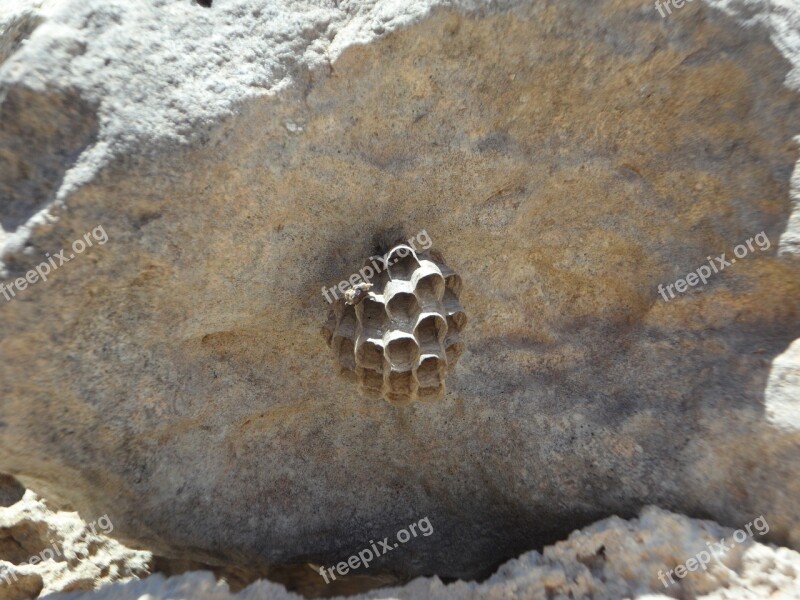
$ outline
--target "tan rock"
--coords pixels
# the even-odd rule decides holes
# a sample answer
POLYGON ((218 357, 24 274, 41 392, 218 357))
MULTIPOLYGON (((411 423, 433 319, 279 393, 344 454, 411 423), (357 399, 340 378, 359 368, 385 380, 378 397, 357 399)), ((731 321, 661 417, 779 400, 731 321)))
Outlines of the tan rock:
MULTIPOLYGON (((0 300, 0 470, 14 474, 28 487, 92 521, 107 513, 120 541, 173 557, 256 568, 333 563, 427 515, 436 533, 393 551, 369 569, 378 574, 470 579, 489 575, 503 561, 611 514, 633 515, 650 503, 735 526, 763 513, 776 540, 800 548, 800 438, 766 409, 772 364, 800 334, 800 270, 797 259, 793 140, 800 128, 796 6, 753 2, 727 13, 696 0, 664 20, 650 4, 631 0, 590 2, 331 2, 216 0, 209 9, 186 1, 68 0, 47 14, 0 66, 0 205, 3 285, 14 285, 15 297, 0 300), (349 383, 334 379, 318 329, 328 309, 319 291, 359 268, 376 235, 398 228, 410 235, 424 228, 464 283, 461 299, 469 312, 462 357, 440 402, 401 409, 360 398, 349 383), (667 286, 762 232, 772 242, 666 302, 658 286, 667 286), (32 284, 23 279, 61 250, 74 257, 32 284), (76 239, 94 242, 78 253, 76 239)), ((781 397, 797 398, 799 390, 789 377, 781 397)))

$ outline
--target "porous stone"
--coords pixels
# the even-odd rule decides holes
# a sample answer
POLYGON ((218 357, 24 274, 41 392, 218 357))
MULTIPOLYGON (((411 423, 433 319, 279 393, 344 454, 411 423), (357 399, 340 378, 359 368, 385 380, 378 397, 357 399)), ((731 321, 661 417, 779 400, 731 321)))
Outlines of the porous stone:
MULTIPOLYGON (((637 519, 625 520, 613 517, 572 533, 569 538, 539 552, 529 552, 502 565, 495 574, 482 583, 460 581, 445 585, 439 578, 419 578, 402 587, 389 588, 349 597, 353 600, 385 599, 404 600, 495 600, 513 598, 540 600, 556 598, 590 598, 598 600, 691 598, 701 600, 761 600, 765 598, 794 598, 800 595, 800 553, 761 543, 757 529, 741 543, 736 543, 736 532, 712 522, 692 519, 648 506, 637 519), (695 557, 721 540, 729 547, 701 568, 695 557), (662 576, 677 565, 690 565, 683 578, 662 576)), ((208 573, 197 572, 166 580, 161 576, 103 588, 97 592, 56 595, 52 600, 135 600, 145 595, 152 600, 164 600, 189 597, 199 600, 255 600, 263 598, 278 600, 300 600, 303 596, 287 592, 283 587, 264 581, 255 583, 238 594, 230 594, 225 585, 217 583, 208 573)))
POLYGON ((31 491, 27 491, 21 499, 7 507, 0 507, 0 600, 30 599, 55 593, 79 590, 92 590, 107 583, 124 581, 149 575, 152 556, 149 552, 128 549, 106 535, 113 531, 113 523, 107 518, 101 518, 98 522, 86 523, 74 512, 53 511, 31 491))
POLYGON ((16 29, 0 68, 0 213, 3 285, 22 283, 0 307, 0 469, 90 522, 108 513, 118 540, 162 554, 219 565, 332 565, 426 515, 435 533, 394 550, 369 567, 374 574, 472 579, 489 575, 499 563, 614 513, 628 518, 650 503, 736 527, 763 513, 773 540, 800 548, 800 433, 774 408, 799 395, 787 350, 800 333, 800 279, 795 136, 800 132, 798 14, 795 4, 691 2, 663 20, 650 2, 627 0, 338 2, 215 0, 209 8, 187 1, 61 0, 16 29), (462 356, 441 401, 397 407, 359 397, 351 383, 334 378, 319 328, 329 309, 318 291, 370 254, 372 236, 395 229, 427 232, 465 282, 461 299, 470 312, 462 356), (658 291, 762 232, 770 242, 666 301, 658 291), (102 225, 108 241, 77 254, 72 244, 102 225), (24 277, 64 249, 66 261, 32 284, 24 277))

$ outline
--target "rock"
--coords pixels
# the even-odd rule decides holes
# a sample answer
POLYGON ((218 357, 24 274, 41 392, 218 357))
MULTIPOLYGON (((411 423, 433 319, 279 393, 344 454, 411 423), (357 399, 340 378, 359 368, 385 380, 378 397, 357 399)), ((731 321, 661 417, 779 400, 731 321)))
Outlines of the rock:
MULTIPOLYGON (((529 598, 592 598, 596 600, 634 598, 760 599, 770 597, 792 598, 800 594, 800 556, 797 552, 760 543, 757 529, 751 529, 756 535, 738 543, 734 542, 735 531, 710 521, 696 520, 648 506, 638 519, 624 520, 614 517, 598 522, 539 552, 529 552, 504 564, 492 577, 481 583, 459 581, 446 585, 438 578, 419 578, 403 587, 386 589, 349 597, 353 600, 379 599, 418 600, 529 598), (702 568, 694 557, 722 538, 729 549, 721 551, 702 568), (682 579, 672 575, 673 583, 665 576, 666 588, 659 578, 664 572, 684 563, 693 566, 682 579)), ((231 594, 208 573, 196 572, 168 579, 157 574, 145 580, 107 586, 98 592, 55 595, 52 600, 133 600, 146 596, 152 600, 164 600, 189 597, 199 600, 254 600, 263 598, 293 600, 303 598, 267 581, 257 582, 238 594, 231 594)))
POLYGON ((75 512, 53 512, 32 491, 27 491, 21 500, 11 506, 0 508, 0 599, 32 598, 57 592, 94 589, 97 585, 149 575, 151 556, 149 552, 130 550, 107 536, 113 529, 113 524, 106 516, 93 523, 84 523, 75 512))
POLYGON ((0 597, 4 600, 28 600, 31 598, 37 598, 43 589, 43 580, 41 576, 31 571, 31 569, 20 569, 10 566, 6 563, 0 561, 0 597))
POLYGON ((800 387, 800 340, 796 340, 787 350, 773 360, 765 393, 765 401, 768 418, 775 426, 793 431, 800 430, 800 387))
MULTIPOLYGON (((741 8, 692 2, 663 20, 649 2, 347 1, 318 6, 298 1, 215 0, 209 8, 186 1, 61 0, 5 36, 0 82, 0 215, 3 270, 0 327, 0 470, 90 522, 108 514, 120 542, 177 558, 253 569, 333 564, 427 516, 435 532, 392 551, 369 567, 375 576, 473 579, 488 576, 500 563, 612 514, 630 518, 649 503, 737 528, 760 514, 772 525, 769 540, 800 548, 799 432, 767 408, 772 365, 800 334, 797 189, 792 180, 798 131, 797 7, 751 1, 741 8), (462 302, 470 319, 463 338, 465 350, 439 403, 400 408, 358 397, 350 383, 336 380, 319 328, 328 310, 320 291, 350 275, 372 252, 371 239, 397 229, 409 236, 423 228, 463 281, 462 302), (707 267, 707 283, 688 286, 683 277, 707 267)), ((797 378, 783 377, 780 398, 798 399, 797 378)))
POLYGON ((4 474, 0 474, 0 506, 4 507, 12 505, 19 501, 23 498, 25 491, 24 487, 14 478, 12 476, 4 474))

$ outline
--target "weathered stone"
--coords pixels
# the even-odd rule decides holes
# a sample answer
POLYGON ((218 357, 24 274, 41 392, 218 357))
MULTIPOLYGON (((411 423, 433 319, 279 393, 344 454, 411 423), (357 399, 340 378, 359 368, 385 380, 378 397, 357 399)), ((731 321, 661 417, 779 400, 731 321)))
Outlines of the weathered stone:
POLYGON ((148 576, 151 558, 150 552, 130 550, 107 536, 113 529, 113 523, 106 517, 87 524, 73 512, 52 512, 33 492, 27 491, 22 499, 8 507, 0 507, 0 599, 4 600, 36 598, 40 595, 81 590, 92 590, 103 584, 148 576))
MULTIPOLYGON (((544 549, 543 553, 529 552, 504 564, 491 578, 481 583, 459 581, 445 585, 437 578, 419 578, 400 588, 392 588, 349 597, 353 600, 383 599, 410 600, 489 600, 515 598, 542 600, 553 598, 591 598, 595 600, 690 598, 710 600, 734 599, 793 598, 800 595, 800 556, 797 552, 760 543, 758 529, 752 529, 754 536, 736 544, 736 532, 712 522, 695 520, 650 507, 642 511, 640 518, 627 521, 613 517, 571 534, 567 539, 544 549), (722 539, 728 548, 707 562, 701 554, 702 568, 695 557, 722 539), (688 565, 683 578, 665 575, 678 565, 688 565)), ((145 596, 152 600, 190 597, 197 600, 255 600, 266 598, 277 600, 299 600, 302 596, 286 592, 282 587, 265 581, 255 583, 238 594, 230 594, 224 584, 219 584, 207 573, 194 573, 165 580, 162 576, 106 587, 95 593, 79 593, 53 596, 53 600, 134 600, 145 596)))
MULTIPOLYGON (((771 539, 800 548, 800 434, 766 409, 771 364, 800 334, 800 275, 793 137, 799 133, 797 8, 748 2, 741 15, 694 1, 663 20, 650 3, 622 2, 338 2, 326 7, 299 1, 216 0, 209 9, 187 1, 69 0, 49 9, 0 66, 0 205, 3 283, 9 284, 98 227, 108 235, 37 282, 0 301, 0 469, 91 521, 107 512, 120 539, 164 554, 212 563, 263 566, 310 562, 329 565, 427 515, 436 533, 395 550, 371 567, 373 573, 471 578, 489 574, 498 563, 613 513, 629 517, 650 503, 736 527, 763 513, 772 526, 771 539), (441 402, 400 408, 360 398, 349 383, 334 380, 318 328, 328 309, 319 292, 368 255, 373 236, 398 228, 412 233, 424 228, 464 281, 462 300, 470 311, 464 353, 441 402), (667 302, 657 291, 761 232, 772 242, 667 302)), ((795 378, 781 378, 781 404, 799 397, 795 378)))

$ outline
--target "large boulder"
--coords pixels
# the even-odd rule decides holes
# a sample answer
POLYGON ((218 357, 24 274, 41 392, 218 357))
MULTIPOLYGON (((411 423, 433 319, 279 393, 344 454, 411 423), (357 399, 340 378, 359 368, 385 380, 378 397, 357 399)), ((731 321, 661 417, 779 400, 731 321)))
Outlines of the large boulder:
POLYGON ((763 514, 772 527, 768 539, 800 548, 800 445, 796 338, 800 335, 800 217, 796 211, 795 137, 800 131, 800 50, 792 33, 800 21, 794 6, 691 2, 663 19, 651 3, 634 0, 335 2, 228 0, 205 1, 62 0, 39 7, 4 8, 0 74, 0 212, 3 295, 0 304, 0 470, 89 521, 107 513, 119 540, 175 558, 260 567, 311 563, 329 566, 427 516, 435 532, 392 550, 371 566, 370 573, 471 578, 487 575, 501 562, 611 514, 630 518, 648 503, 737 528, 763 514), (439 402, 398 407, 360 397, 355 383, 337 378, 335 360, 320 331, 330 309, 320 291, 346 279, 376 252, 375 241, 425 232, 463 281, 464 351, 439 402))

